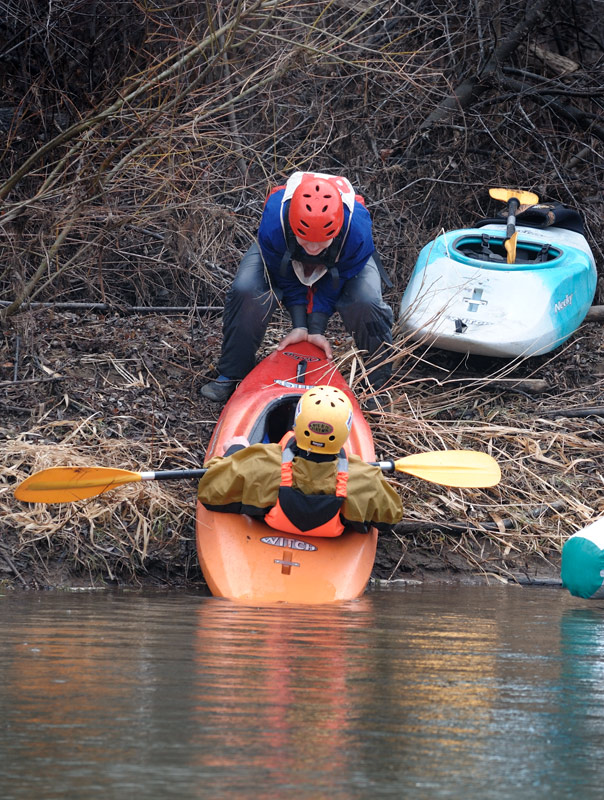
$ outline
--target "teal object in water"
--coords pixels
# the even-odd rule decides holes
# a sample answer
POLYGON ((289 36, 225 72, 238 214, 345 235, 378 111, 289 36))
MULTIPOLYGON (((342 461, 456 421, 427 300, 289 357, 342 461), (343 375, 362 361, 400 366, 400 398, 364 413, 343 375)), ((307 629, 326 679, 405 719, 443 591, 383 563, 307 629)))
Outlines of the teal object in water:
POLYGON ((604 597, 604 517, 573 535, 565 542, 562 552, 561 577, 563 586, 574 596, 593 599, 604 597))

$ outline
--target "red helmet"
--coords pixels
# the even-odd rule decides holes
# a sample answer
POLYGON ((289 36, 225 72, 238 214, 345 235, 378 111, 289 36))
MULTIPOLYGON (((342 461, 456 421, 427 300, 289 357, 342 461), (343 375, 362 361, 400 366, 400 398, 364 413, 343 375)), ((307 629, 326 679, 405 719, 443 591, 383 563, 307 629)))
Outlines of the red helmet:
POLYGON ((328 179, 309 176, 303 178, 300 184, 293 193, 289 209, 289 222, 293 231, 296 236, 313 243, 322 242, 336 237, 343 225, 344 219, 344 209, 340 192, 328 179))

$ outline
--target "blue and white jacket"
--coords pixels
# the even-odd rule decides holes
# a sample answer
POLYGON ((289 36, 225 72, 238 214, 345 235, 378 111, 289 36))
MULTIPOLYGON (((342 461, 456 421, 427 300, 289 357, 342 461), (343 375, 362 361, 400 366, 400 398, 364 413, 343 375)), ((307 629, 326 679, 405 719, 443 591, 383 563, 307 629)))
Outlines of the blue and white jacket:
POLYGON ((292 192, 289 180, 287 185, 272 192, 267 199, 258 232, 258 243, 273 286, 281 290, 283 303, 290 313, 295 328, 302 318, 301 311, 305 314, 318 314, 325 319, 323 329, 308 332, 323 332, 329 318, 334 312, 336 303, 346 282, 361 271, 375 250, 372 234, 372 224, 370 215, 359 197, 355 195, 348 183, 353 196, 344 197, 344 220, 342 231, 328 250, 316 257, 310 257, 297 245, 292 245, 295 240, 292 233, 287 240, 289 226, 287 222, 290 198, 292 192), (304 285, 295 274, 292 263, 294 259, 307 263, 319 264, 323 258, 328 271, 311 286, 304 285), (283 263, 287 253, 290 257, 283 263))

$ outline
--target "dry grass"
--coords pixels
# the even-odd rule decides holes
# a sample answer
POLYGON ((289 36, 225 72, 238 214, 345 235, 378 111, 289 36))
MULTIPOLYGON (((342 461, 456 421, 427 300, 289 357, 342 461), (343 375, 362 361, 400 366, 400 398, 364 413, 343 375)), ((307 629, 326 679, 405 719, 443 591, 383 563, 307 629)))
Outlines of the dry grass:
MULTIPOLYGON (((2 443, 0 453, 3 465, 0 503, 5 531, 4 546, 10 543, 11 549, 9 565, 17 579, 42 585, 54 582, 50 572, 44 568, 46 563, 56 564, 57 557, 67 562, 68 573, 87 575, 93 580, 102 575, 111 582, 119 578, 136 582, 137 572, 143 572, 154 560, 177 561, 181 554, 181 541, 189 537, 194 515, 195 487, 171 486, 157 482, 132 484, 80 503, 51 505, 16 503, 12 497, 12 488, 31 474, 52 466, 109 466, 137 469, 150 458, 149 446, 131 440, 108 438, 104 425, 92 418, 40 423, 23 433, 2 443), (15 564, 25 550, 34 568, 23 578, 15 564)), ((190 466, 193 462, 191 455, 176 441, 166 439, 156 443, 160 460, 169 458, 190 466)), ((119 428, 123 421, 117 416, 112 423, 119 428)))
MULTIPOLYGON (((425 360, 444 355, 437 350, 426 352, 416 346, 402 348, 398 382, 392 388, 393 410, 384 413, 374 426, 376 446, 388 454, 462 448, 481 450, 495 456, 503 472, 499 486, 484 490, 449 490, 406 477, 398 481, 405 505, 405 518, 396 530, 404 555, 411 542, 438 553, 444 550, 456 553, 477 572, 502 576, 534 574, 541 559, 541 569, 556 574, 562 544, 571 534, 604 513, 604 484, 601 416, 570 416, 598 406, 604 382, 601 378, 582 390, 560 391, 560 385, 536 396, 515 388, 513 379, 502 388, 501 371, 512 371, 509 362, 497 370, 497 361, 490 363, 490 374, 478 374, 462 380, 444 367, 429 369, 425 360)), ((525 361, 524 366, 544 374, 549 366, 564 360, 564 353, 525 361)), ((523 387, 523 377, 517 376, 517 387, 523 387)))

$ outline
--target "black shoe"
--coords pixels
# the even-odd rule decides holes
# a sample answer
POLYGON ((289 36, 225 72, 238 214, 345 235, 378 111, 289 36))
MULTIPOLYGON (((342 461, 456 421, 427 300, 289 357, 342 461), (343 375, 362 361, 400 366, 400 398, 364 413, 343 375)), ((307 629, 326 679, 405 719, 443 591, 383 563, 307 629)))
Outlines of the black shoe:
POLYGON ((237 384, 237 380, 220 381, 216 380, 206 384, 200 388, 200 394, 207 399, 213 402, 220 403, 226 402, 235 390, 237 384))

